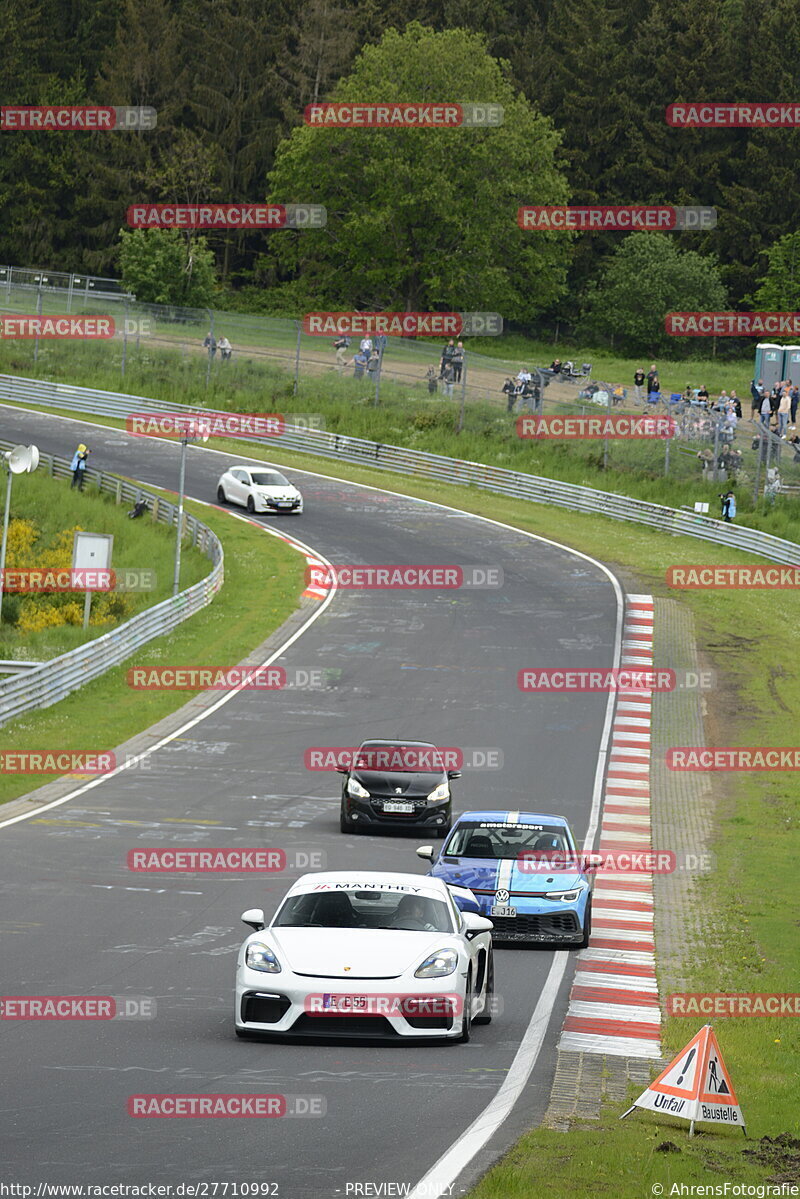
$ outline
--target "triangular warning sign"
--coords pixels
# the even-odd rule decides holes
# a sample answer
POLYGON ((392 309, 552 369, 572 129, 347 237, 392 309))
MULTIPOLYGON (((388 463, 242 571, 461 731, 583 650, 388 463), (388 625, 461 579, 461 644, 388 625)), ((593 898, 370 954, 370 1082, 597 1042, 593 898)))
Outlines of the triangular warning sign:
POLYGON ((689 1120, 691 1134, 696 1121, 724 1124, 745 1128, 743 1119, 730 1077, 724 1065, 716 1037, 711 1026, 706 1024, 692 1039, 681 1052, 649 1086, 621 1118, 627 1116, 637 1107, 665 1113, 689 1120))

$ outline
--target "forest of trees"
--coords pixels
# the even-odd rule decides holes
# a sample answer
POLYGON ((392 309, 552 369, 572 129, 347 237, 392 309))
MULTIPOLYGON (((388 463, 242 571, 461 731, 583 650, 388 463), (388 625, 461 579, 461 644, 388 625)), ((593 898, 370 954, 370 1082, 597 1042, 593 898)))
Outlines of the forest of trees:
MULTIPOLYGON (((673 129, 665 123, 664 109, 676 101, 796 101, 800 11, 795 0, 451 0, 302 0, 5 0, 0 12, 2 103, 142 105, 157 109, 157 129, 149 133, 0 133, 0 263, 118 275, 126 208, 135 201, 264 200, 323 202, 330 212, 327 230, 311 233, 215 233, 205 235, 228 304, 288 313, 313 297, 354 307, 418 305, 495 309, 526 330, 557 321, 570 328, 592 319, 598 288, 626 236, 530 234, 512 227, 508 215, 526 203, 664 203, 714 205, 719 215, 717 227, 701 234, 672 234, 676 249, 691 252, 690 277, 707 270, 730 307, 750 306, 772 260, 794 260, 800 206, 795 129, 673 129), (312 101, 343 97, 503 102, 507 121, 497 131, 338 131, 323 145, 326 132, 303 127, 303 108, 312 101)), ((640 289, 649 288, 646 255, 640 289)))

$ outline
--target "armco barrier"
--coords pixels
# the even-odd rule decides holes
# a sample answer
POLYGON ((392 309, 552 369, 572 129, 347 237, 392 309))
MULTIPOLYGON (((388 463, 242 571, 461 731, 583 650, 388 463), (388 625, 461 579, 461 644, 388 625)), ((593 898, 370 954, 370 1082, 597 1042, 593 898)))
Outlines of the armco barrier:
MULTIPOLYGON (((327 432, 286 426, 283 435, 261 444, 430 479, 465 484, 491 492, 644 525, 669 534, 688 536, 746 551, 783 564, 800 565, 800 544, 759 531, 690 512, 529 474, 327 432)), ((175 411, 203 414, 219 410, 166 403, 152 399, 0 374, 0 400, 123 417, 138 411, 175 411)))
MULTIPOLYGON (((192 587, 149 608, 100 637, 56 658, 31 666, 23 672, 0 682, 0 726, 25 712, 49 706, 126 659, 151 640, 166 633, 210 603, 222 584, 224 568, 222 545, 212 530, 191 515, 184 513, 184 530, 190 534, 193 543, 204 552, 213 564, 211 572, 192 587)), ((142 497, 152 502, 153 516, 160 522, 175 526, 177 522, 177 506, 123 479, 106 472, 87 469, 87 481, 115 495, 117 502, 134 503, 142 497)), ((71 477, 68 460, 42 453, 40 463, 54 477, 71 477)), ((8 450, 13 443, 0 440, 0 450, 8 450)))

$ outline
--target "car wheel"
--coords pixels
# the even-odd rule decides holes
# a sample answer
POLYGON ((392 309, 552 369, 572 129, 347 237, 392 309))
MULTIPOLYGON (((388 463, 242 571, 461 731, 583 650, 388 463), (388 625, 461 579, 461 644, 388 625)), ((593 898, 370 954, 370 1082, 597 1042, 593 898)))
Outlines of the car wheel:
POLYGON ((463 1043, 467 1043, 470 1041, 472 1020, 472 977, 470 968, 467 980, 464 1001, 464 1009, 462 1017, 461 1032, 458 1040, 463 1043))
POLYGON ((578 947, 585 949, 588 948, 591 931, 592 902, 590 897, 587 903, 586 912, 584 922, 583 936, 580 942, 577 943, 578 947))
POLYGON ((490 947, 489 951, 485 992, 484 996, 485 1000, 484 1009, 480 1016, 475 1017, 474 1024, 487 1024, 491 1023, 492 1017, 492 1007, 494 992, 494 975, 493 954, 490 947))
POLYGON ((340 813, 340 832, 345 833, 352 831, 352 827, 349 821, 345 817, 344 813, 340 813))
POLYGON ((219 486, 217 490, 217 499, 218 503, 222 504, 226 504, 227 502, 223 487, 219 486))
POLYGON ((252 496, 248 496, 246 506, 247 512, 251 515, 255 513, 255 507, 254 502, 252 496))

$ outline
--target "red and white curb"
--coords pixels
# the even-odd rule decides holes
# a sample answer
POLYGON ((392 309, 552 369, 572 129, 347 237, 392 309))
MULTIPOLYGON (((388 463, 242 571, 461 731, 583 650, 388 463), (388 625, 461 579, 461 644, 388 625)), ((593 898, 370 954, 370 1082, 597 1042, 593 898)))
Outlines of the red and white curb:
MULTIPOLYGON (((329 585, 310 582, 303 593, 303 597, 308 597, 323 600, 327 598, 330 589, 329 585)), ((316 568, 320 571, 327 573, 327 567, 319 559, 306 555, 306 561, 309 568, 316 568)))
MULTIPOLYGON (((559 1046, 560 1050, 653 1059, 661 1057, 660 1035, 661 1015, 655 971, 652 873, 604 870, 597 873, 593 898, 592 929, 588 948, 581 951, 559 1046)), ((613 723, 598 852, 617 855, 646 852, 652 850, 650 813, 651 691, 619 692, 613 723)), ((621 667, 653 669, 653 598, 646 595, 627 595, 621 667)))

